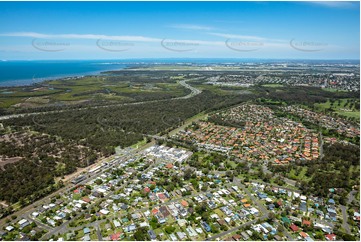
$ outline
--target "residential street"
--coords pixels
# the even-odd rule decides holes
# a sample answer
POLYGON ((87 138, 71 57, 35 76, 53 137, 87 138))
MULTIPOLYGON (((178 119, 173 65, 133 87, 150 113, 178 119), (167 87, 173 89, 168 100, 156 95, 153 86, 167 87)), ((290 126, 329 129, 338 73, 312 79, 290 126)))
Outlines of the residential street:
POLYGON ((342 221, 342 226, 349 235, 350 233, 350 228, 347 221, 348 221, 347 207, 342 205, 339 206, 342 212, 343 222, 342 221))

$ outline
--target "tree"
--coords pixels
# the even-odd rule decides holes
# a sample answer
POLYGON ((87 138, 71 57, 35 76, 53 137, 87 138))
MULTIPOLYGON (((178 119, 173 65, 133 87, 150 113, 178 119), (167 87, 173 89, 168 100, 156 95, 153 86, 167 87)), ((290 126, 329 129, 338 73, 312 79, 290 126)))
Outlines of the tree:
POLYGON ((208 185, 207 184, 203 184, 202 188, 200 189, 204 192, 207 191, 208 187, 208 185))
POLYGON ((166 233, 171 234, 175 231, 175 228, 172 226, 166 226, 165 229, 166 233))
POLYGON ((136 232, 134 234, 134 238, 138 241, 142 241, 149 240, 148 236, 147 229, 143 227, 144 228, 138 228, 136 232))
POLYGON ((271 211, 268 215, 268 222, 273 222, 276 217, 276 215, 272 212, 271 211))
POLYGON ((100 185, 104 182, 100 179, 96 179, 98 180, 95 180, 95 183, 98 185, 100 185))
POLYGON ((192 170, 189 168, 185 170, 184 173, 184 178, 185 180, 189 180, 190 179, 192 174, 192 170))
POLYGON ((222 224, 220 227, 221 230, 226 231, 228 230, 228 227, 226 225, 222 224))
POLYGON ((214 233, 219 233, 219 229, 213 224, 209 227, 211 227, 211 232, 214 233))

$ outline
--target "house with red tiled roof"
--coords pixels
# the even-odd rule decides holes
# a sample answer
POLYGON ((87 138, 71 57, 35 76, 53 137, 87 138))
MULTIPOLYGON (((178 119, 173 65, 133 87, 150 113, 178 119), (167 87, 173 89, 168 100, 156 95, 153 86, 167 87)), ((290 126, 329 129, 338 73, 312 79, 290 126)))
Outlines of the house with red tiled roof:
POLYGON ((297 232, 299 229, 299 227, 294 224, 291 224, 290 228, 293 232, 297 232))
POLYGON ((151 211, 153 215, 156 215, 159 211, 159 210, 155 208, 151 211))
POLYGON ((182 206, 187 207, 189 206, 187 205, 189 205, 187 201, 183 200, 182 199, 181 204, 182 206))
POLYGON ((302 231, 299 233, 300 235, 301 236, 305 239, 310 236, 306 233, 302 231))
POLYGON ((120 239, 122 233, 121 232, 117 232, 117 233, 110 235, 110 240, 115 241, 121 240, 120 239))
POLYGON ((147 193, 151 192, 150 191, 150 188, 149 187, 145 187, 143 191, 147 193))
POLYGON ((335 241, 336 239, 336 235, 334 234, 326 234, 325 237, 327 241, 335 241))
POLYGON ((172 169, 173 168, 173 164, 169 163, 165 166, 165 167, 169 169, 172 169))
POLYGON ((303 219, 302 221, 302 225, 309 226, 307 227, 311 226, 312 222, 309 220, 303 219))
POLYGON ((167 198, 164 193, 160 193, 158 194, 157 195, 160 200, 166 200, 167 198))

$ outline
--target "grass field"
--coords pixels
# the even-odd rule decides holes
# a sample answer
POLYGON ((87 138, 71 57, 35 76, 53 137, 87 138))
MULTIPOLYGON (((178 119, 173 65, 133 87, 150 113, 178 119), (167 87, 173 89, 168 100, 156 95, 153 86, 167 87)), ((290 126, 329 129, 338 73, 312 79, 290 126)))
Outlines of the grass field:
POLYGON ((290 171, 289 176, 290 179, 304 181, 309 181, 307 180, 311 179, 306 176, 307 167, 302 167, 302 169, 298 175, 296 175, 296 171, 293 169, 290 171))
POLYGON ((340 99, 340 101, 335 101, 332 106, 332 104, 330 100, 324 103, 319 103, 315 104, 316 108, 322 111, 327 110, 331 108, 335 111, 333 112, 336 113, 342 116, 355 118, 360 121, 360 110, 351 105, 352 101, 354 103, 358 103, 359 105, 359 100, 353 99, 340 99), (346 102, 349 100, 349 103, 346 102))

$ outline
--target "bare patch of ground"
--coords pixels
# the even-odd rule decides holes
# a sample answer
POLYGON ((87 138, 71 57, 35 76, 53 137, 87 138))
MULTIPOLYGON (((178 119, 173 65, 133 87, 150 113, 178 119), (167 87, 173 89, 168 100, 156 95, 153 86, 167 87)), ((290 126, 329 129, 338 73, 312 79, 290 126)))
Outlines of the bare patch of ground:
POLYGON ((17 162, 23 158, 21 157, 12 157, 10 158, 0 158, 0 169, 3 169, 4 171, 4 167, 7 163, 8 164, 17 162))

